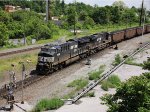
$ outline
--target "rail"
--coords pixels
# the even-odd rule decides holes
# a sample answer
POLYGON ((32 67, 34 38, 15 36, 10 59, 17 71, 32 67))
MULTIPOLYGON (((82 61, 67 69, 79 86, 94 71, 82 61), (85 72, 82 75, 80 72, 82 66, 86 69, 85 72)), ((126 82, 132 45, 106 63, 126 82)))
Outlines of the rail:
POLYGON ((17 50, 10 51, 6 52, 2 52, 0 53, 0 57, 1 57, 14 54, 25 52, 34 50, 39 49, 43 46, 35 46, 37 47, 25 48, 17 50))
POLYGON ((132 52, 134 53, 128 54, 130 55, 121 62, 121 63, 110 70, 102 75, 102 77, 94 83, 88 87, 75 97, 72 99, 68 99, 68 101, 71 101, 69 102, 74 103, 79 100, 82 96, 88 92, 96 86, 102 81, 108 77, 110 75, 116 70, 124 64, 128 59, 132 57, 145 48, 149 45, 150 45, 150 42, 147 43, 143 46, 137 49, 135 50, 137 51, 132 52))

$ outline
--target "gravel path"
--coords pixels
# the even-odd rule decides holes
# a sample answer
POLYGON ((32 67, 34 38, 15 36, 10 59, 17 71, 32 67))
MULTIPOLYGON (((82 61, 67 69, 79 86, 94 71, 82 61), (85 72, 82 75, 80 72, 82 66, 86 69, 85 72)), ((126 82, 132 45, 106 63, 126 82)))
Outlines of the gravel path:
MULTIPOLYGON (((67 88, 66 85, 73 80, 79 78, 87 76, 87 73, 98 68, 99 68, 99 66, 104 64, 108 66, 107 67, 106 69, 110 69, 112 61, 113 61, 116 54, 124 54, 130 52, 131 52, 136 49, 139 45, 140 42, 143 42, 150 41, 150 33, 149 35, 145 35, 144 38, 138 37, 131 40, 125 41, 121 43, 118 44, 119 50, 107 49, 92 56, 91 57, 92 61, 92 65, 90 67, 84 64, 86 60, 81 60, 81 61, 71 65, 69 67, 65 68, 62 70, 52 74, 50 77, 48 77, 45 79, 26 88, 25 87, 24 94, 24 100, 26 100, 29 104, 34 105, 42 98, 51 98, 55 96, 60 96, 60 97, 70 92, 72 89, 67 88)), ((21 99, 21 92, 17 92, 15 95, 15 98, 20 101, 21 99)), ((2 104, 0 100, 0 105, 2 104)))

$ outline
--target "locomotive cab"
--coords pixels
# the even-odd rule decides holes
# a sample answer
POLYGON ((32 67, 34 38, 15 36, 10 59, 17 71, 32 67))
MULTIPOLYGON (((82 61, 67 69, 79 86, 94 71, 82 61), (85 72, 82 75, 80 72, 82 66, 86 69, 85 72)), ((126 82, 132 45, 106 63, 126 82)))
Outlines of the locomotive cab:
POLYGON ((55 58, 54 58, 57 52, 57 49, 53 47, 47 46, 45 46, 41 48, 41 50, 38 55, 38 62, 36 68, 36 69, 38 72, 39 73, 43 74, 49 71, 50 69, 51 67, 52 69, 52 63, 54 62, 55 58))

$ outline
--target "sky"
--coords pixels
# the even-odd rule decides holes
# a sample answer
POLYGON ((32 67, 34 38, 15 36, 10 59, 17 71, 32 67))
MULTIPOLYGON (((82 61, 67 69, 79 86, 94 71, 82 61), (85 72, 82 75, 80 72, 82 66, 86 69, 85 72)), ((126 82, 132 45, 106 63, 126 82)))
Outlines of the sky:
MULTIPOLYGON (((81 2, 91 5, 95 6, 93 5, 97 4, 99 6, 101 6, 112 5, 114 1, 115 2, 117 0, 76 0, 77 1, 77 2, 81 2)), ((136 7, 141 7, 142 0, 121 0, 124 1, 125 4, 129 7, 135 6, 136 7)), ((150 9, 150 0, 145 0, 144 3, 145 7, 148 9, 150 9)), ((74 1, 75 1, 75 0, 63 0, 66 2, 64 3, 72 3, 74 1)))

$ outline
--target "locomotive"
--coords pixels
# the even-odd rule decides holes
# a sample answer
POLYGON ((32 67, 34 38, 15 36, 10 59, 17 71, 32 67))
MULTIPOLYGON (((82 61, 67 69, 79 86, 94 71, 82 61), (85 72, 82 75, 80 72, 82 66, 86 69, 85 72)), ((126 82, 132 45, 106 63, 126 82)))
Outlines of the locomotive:
POLYGON ((117 31, 109 32, 98 33, 83 37, 75 39, 71 39, 64 43, 59 45, 48 44, 43 46, 38 54, 38 62, 36 66, 36 71, 40 74, 46 74, 51 73, 60 69, 67 65, 80 59, 88 57, 88 56, 97 52, 109 46, 125 40, 130 39, 134 37, 139 36, 143 34, 150 33, 150 25, 146 25, 144 26, 144 30, 143 32, 143 27, 138 27, 130 28, 122 30, 117 31))

